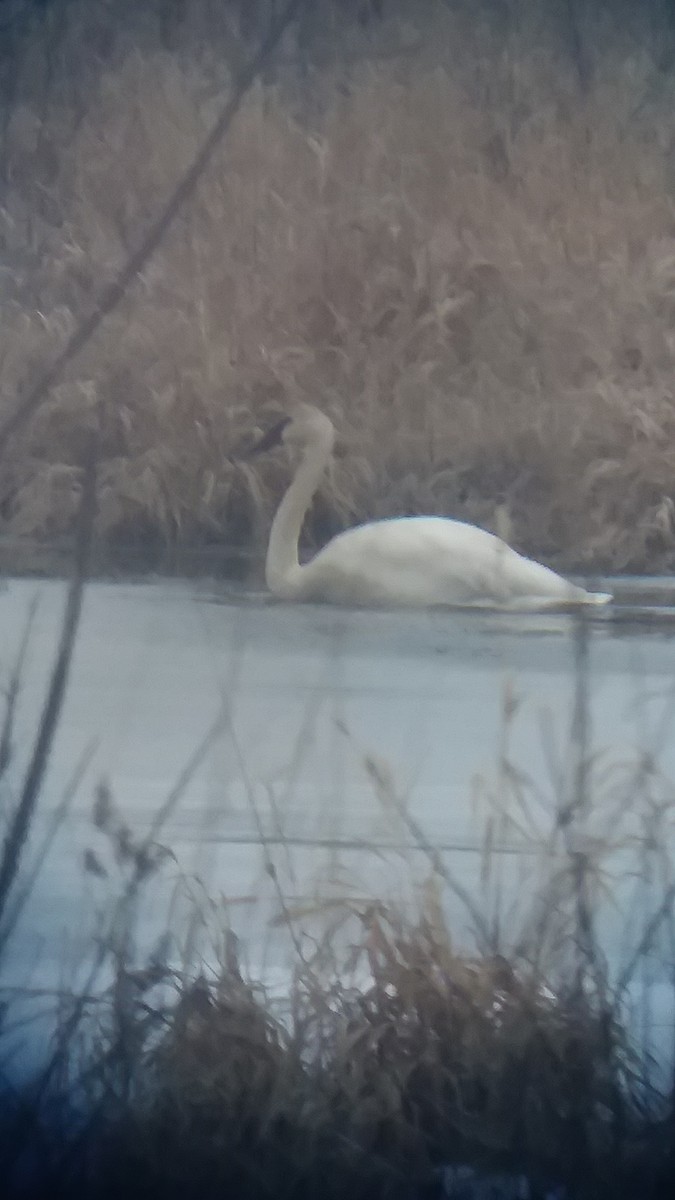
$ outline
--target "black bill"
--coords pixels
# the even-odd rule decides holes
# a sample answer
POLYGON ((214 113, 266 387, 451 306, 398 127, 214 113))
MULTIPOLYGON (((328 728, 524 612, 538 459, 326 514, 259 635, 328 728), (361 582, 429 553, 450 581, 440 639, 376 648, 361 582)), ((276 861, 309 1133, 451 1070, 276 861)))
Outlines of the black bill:
POLYGON ((249 458, 272 449, 281 443, 283 431, 290 424, 291 418, 286 415, 273 425, 253 446, 249 451, 247 455, 249 458))

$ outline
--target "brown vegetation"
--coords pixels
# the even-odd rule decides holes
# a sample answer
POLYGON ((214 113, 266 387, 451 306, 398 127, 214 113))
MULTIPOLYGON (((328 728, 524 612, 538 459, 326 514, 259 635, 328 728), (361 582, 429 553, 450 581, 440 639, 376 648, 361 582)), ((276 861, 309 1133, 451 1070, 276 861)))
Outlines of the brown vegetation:
MULTIPOLYGON (((583 29, 588 69, 551 24, 480 22, 463 6, 427 5, 413 29, 400 20, 401 4, 373 32, 347 33, 303 88, 291 59, 255 89, 189 205, 125 302, 110 318, 0 466, 0 533, 19 538, 53 538, 70 530, 77 504, 82 436, 94 415, 104 428, 97 532, 108 541, 252 545, 262 537, 287 475, 280 462, 229 462, 256 427, 296 395, 326 405, 343 435, 347 451, 319 496, 310 532, 312 541, 360 519, 414 512, 443 513, 491 525, 498 502, 508 503, 518 546, 559 566, 611 570, 667 570, 675 564, 674 401, 675 216, 672 197, 672 80, 655 62, 663 30, 583 29)), ((98 25, 75 3, 54 47, 54 28, 34 40, 6 101, 1 234, 4 258, 0 332, 3 411, 56 351, 147 226, 202 140, 231 75, 221 56, 227 33, 218 26, 208 44, 203 5, 194 5, 178 49, 167 50, 150 16, 134 30, 98 11, 98 25)))
POLYGON ((332 977, 299 970, 285 1020, 262 990, 241 980, 236 960, 213 981, 178 983, 169 1004, 157 1006, 142 985, 115 1019, 126 1019, 125 1044, 116 1041, 107 1023, 104 1041, 113 1061, 98 1061, 93 1092, 105 1085, 105 1116, 97 1129, 81 1195, 120 1197, 129 1194, 182 1197, 198 1184, 203 1196, 337 1198, 348 1194, 358 1198, 442 1196, 441 1175, 466 1164, 483 1173, 528 1178, 536 1196, 563 1184, 569 1196, 629 1195, 640 1171, 641 1195, 650 1195, 663 1164, 658 1120, 651 1132, 640 1102, 640 1085, 622 1032, 595 1001, 553 996, 531 970, 517 971, 499 957, 473 960, 453 953, 447 929, 436 927, 428 911, 411 927, 394 912, 377 905, 361 914, 361 935, 352 955, 366 960, 373 982, 362 991, 346 986, 337 962, 332 977), (649 1138, 657 1151, 647 1170, 641 1144, 649 1138), (626 1173, 618 1186, 617 1167, 626 1173))

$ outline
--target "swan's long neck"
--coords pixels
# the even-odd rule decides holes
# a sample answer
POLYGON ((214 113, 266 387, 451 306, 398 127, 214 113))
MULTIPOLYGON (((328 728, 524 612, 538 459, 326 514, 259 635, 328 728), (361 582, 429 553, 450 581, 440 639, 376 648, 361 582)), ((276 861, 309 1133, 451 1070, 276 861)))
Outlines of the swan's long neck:
POLYGON ((265 571, 267 585, 274 594, 283 598, 294 598, 302 591, 304 568, 299 564, 298 547, 303 521, 326 467, 332 451, 332 439, 314 441, 306 447, 295 476, 280 504, 272 525, 267 553, 265 571))

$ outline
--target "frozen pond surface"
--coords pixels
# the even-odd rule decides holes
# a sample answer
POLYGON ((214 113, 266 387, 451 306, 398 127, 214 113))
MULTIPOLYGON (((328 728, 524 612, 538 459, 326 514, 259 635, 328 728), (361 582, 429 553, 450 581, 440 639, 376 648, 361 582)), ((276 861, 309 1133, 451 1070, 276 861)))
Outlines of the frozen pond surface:
MULTIPOLYGON (((489 809, 487 791, 496 786, 508 697, 520 701, 508 731, 508 759, 537 784, 539 818, 556 808, 555 760, 573 766, 570 732, 575 692, 575 621, 568 615, 526 615, 479 612, 372 612, 282 605, 217 584, 160 583, 90 585, 63 713, 34 836, 46 830, 83 754, 90 757, 5 959, 5 982, 49 987, 68 970, 108 884, 82 869, 87 850, 109 869, 110 848, 91 820, 95 785, 104 778, 131 829, 145 831, 219 714, 220 727, 159 836, 177 858, 172 870, 205 880, 210 892, 236 901, 230 912, 255 968, 283 971, 283 953, 268 929, 279 903, 268 869, 272 858, 290 903, 302 903, 317 890, 400 897, 425 858, 386 795, 388 787, 405 804, 411 819, 481 906, 481 852, 489 809)), ((653 750, 665 776, 674 779, 675 591, 666 581, 618 582, 616 607, 594 615, 588 631, 590 736, 606 762, 626 764, 653 750)), ((0 670, 6 682, 34 595, 39 599, 20 697, 14 759, 3 789, 20 779, 39 715, 59 633, 66 587, 57 581, 10 580, 0 594, 0 670)), ((527 876, 527 857, 517 834, 501 829, 503 887, 519 890, 527 876)), ((609 956, 620 954, 624 919, 619 911, 603 930, 609 956)), ((166 910, 158 903, 156 930, 148 913, 148 938, 161 929, 166 910)), ((452 915, 460 934, 467 920, 459 905, 452 915)), ((663 987, 654 963, 655 1009, 663 987)))

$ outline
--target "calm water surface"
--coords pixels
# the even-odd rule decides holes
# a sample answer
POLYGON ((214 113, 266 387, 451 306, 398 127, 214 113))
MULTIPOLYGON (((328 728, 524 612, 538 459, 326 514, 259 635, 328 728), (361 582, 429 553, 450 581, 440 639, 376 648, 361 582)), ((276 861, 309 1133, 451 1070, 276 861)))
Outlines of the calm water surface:
MULTIPOLYGON (((368 612, 281 605, 219 585, 162 583, 93 584, 88 588, 63 717, 52 754, 35 836, 45 832, 83 754, 91 757, 27 905, 5 969, 5 981, 50 987, 91 931, 93 915, 112 883, 83 871, 84 851, 91 850, 115 878, 110 848, 91 820, 95 784, 105 777, 129 827, 144 832, 220 713, 221 729, 187 784, 159 839, 175 854, 171 886, 179 874, 206 881, 211 893, 226 897, 254 965, 281 966, 268 921, 279 909, 268 867, 272 858, 291 904, 316 893, 403 895, 425 857, 411 848, 415 840, 386 797, 391 790, 405 803, 415 823, 479 903, 483 894, 481 855, 490 788, 496 786, 507 698, 520 701, 509 727, 508 757, 539 789, 533 810, 544 823, 556 804, 556 760, 571 763, 570 727, 575 691, 575 621, 569 615, 510 615, 481 612, 368 612), (369 757, 388 784, 379 789, 367 767, 369 757)), ((592 617, 588 647, 590 737, 606 762, 628 764, 646 750, 656 752, 663 773, 675 780, 675 589, 666 581, 617 582, 617 605, 592 617)), ((13 778, 18 781, 34 733, 56 647, 65 597, 64 584, 11 579, 0 593, 0 672, 6 681, 33 596, 39 600, 20 697, 13 778)), ((519 890, 528 872, 518 832, 502 830, 503 887, 519 890)), ((609 954, 619 953, 623 917, 619 913, 604 929, 609 954)), ((167 912, 158 901, 146 919, 149 938, 164 926, 167 912)), ((460 929, 467 924, 459 905, 451 917, 460 929)))

